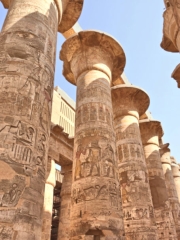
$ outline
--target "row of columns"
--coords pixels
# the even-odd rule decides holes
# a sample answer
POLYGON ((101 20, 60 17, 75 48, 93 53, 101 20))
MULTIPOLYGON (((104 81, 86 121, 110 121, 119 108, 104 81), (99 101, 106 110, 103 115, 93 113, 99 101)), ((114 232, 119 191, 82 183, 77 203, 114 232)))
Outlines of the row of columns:
MULTIPOLYGON (((173 162, 172 172, 175 179, 173 187, 166 180, 171 172, 169 164, 166 158, 161 166, 161 159, 158 152, 160 135, 152 131, 149 135, 143 134, 148 128, 144 122, 140 124, 143 130, 139 131, 139 117, 144 114, 149 104, 149 98, 143 90, 132 86, 116 86, 111 88, 122 73, 125 65, 125 56, 122 48, 118 42, 106 34, 93 31, 84 31, 69 39, 63 44, 60 57, 64 62, 64 75, 69 82, 77 85, 77 101, 75 131, 73 167, 69 166, 63 168, 65 175, 61 193, 62 201, 61 216, 59 230, 60 239, 69 239, 73 240, 82 239, 112 239, 116 240, 125 239, 125 234, 127 240, 135 239, 139 240, 148 239, 178 239, 179 233, 179 203, 174 192, 175 188, 179 183, 177 164, 173 162), (71 175, 72 179, 71 200, 70 195, 71 175)), ((51 108, 55 61, 57 30, 64 31, 75 23, 81 11, 82 1, 49 0, 41 1, 29 0, 25 2, 18 0, 10 1, 9 10, 0 35, 0 76, 2 84, 0 91, 1 100, 0 107, 0 202, 0 235, 1 239, 28 240, 40 240, 42 223, 43 218, 43 230, 42 239, 50 239, 50 220, 52 199, 48 198, 50 192, 52 196, 55 179, 47 170, 47 161, 50 130, 51 108), (46 196, 43 214, 42 209, 44 198, 44 186, 46 196)), ((54 161, 50 162, 52 173, 54 168, 54 161)))
POLYGON ((83 0, 28 0, 24 1, 18 0, 10 0, 12 1, 1 0, 4 6, 9 9, 0 34, 0 79, 1 83, 0 94, 0 199, 0 239, 29 240, 40 240, 42 235, 42 239, 49 239, 49 227, 51 222, 47 216, 51 214, 52 210, 50 207, 52 200, 47 195, 45 198, 45 213, 43 213, 44 192, 53 194, 54 180, 46 177, 48 157, 48 149, 50 133, 51 114, 52 98, 54 83, 55 57, 56 51, 57 31, 63 32, 66 31, 74 25, 78 18, 82 10, 83 0), (42 230, 42 219, 43 221, 43 234, 41 234, 42 230))
POLYGON ((146 239, 179 239, 179 202, 173 180, 172 172, 168 170, 170 166, 164 158, 163 146, 160 154, 160 139, 163 134, 160 122, 147 120, 139 121, 139 117, 145 113, 149 105, 149 96, 142 90, 133 86, 119 85, 111 88, 117 77, 123 70, 125 63, 125 57, 122 48, 113 38, 99 32, 91 31, 84 31, 69 39, 63 45, 60 54, 60 59, 64 61, 64 75, 68 81, 77 86, 77 103, 75 129, 75 142, 73 164, 73 173, 71 199, 70 232, 70 239, 124 239, 125 235, 127 240, 135 239, 139 240, 146 239), (120 185, 121 197, 118 191, 120 185))

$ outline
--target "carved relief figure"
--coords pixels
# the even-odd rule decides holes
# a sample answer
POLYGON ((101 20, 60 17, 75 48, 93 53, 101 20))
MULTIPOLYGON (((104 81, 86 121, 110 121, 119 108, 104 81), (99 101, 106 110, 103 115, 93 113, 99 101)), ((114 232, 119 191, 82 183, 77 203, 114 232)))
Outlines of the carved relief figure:
POLYGON ((23 190, 24 190, 25 186, 25 179, 24 177, 16 176, 10 181, 8 180, 1 180, 0 197, 0 206, 5 207, 12 207, 16 206, 21 195, 23 190))

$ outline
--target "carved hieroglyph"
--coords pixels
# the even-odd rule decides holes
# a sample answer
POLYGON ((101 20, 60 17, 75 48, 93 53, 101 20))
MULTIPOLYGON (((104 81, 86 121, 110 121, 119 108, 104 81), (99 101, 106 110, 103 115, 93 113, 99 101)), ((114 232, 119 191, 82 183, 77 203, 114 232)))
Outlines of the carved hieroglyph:
POLYGON ((51 234, 52 217, 53 201, 54 192, 54 188, 56 184, 55 173, 55 161, 53 160, 49 157, 48 159, 46 175, 46 180, 44 196, 44 201, 43 214, 42 231, 42 235, 41 240, 50 240, 51 234))
MULTIPOLYGON (((48 145, 50 130, 51 109, 52 95, 54 76, 56 44, 57 29, 62 18, 62 13, 68 12, 63 7, 60 0, 55 1, 51 0, 37 1, 39 0, 17 0, 9 1, 3 0, 2 3, 9 8, 0 37, 0 78, 1 82, 0 93, 0 230, 0 239, 4 239, 4 232, 8 229, 8 239, 23 240, 39 240, 41 237, 41 232, 43 201, 48 145)), ((72 8, 69 14, 72 15, 72 8)))
POLYGON ((70 217, 71 201, 71 197, 72 179, 72 164, 68 165, 66 165, 61 168, 61 174, 64 175, 61 190, 61 200, 60 215, 59 220, 58 235, 58 239, 63 240, 69 240, 70 236, 70 217))
POLYGON ((149 181, 155 214, 156 227, 157 226, 158 239, 177 239, 176 229, 175 224, 173 217, 172 211, 171 204, 168 193, 169 189, 166 183, 166 180, 164 176, 159 150, 159 139, 163 136, 163 132, 160 121, 150 120, 140 120, 140 129, 144 150, 149 177, 149 181))
POLYGON ((122 203, 124 215, 124 222, 126 238, 129 240, 153 239, 152 240, 158 239, 156 237, 156 229, 154 217, 154 213, 149 184, 147 168, 140 135, 139 124, 139 116, 145 113, 149 105, 149 98, 146 93, 137 87, 124 85, 118 85, 112 88, 112 100, 114 119, 114 124, 116 136, 116 142, 119 176, 119 180, 121 185, 122 203))
POLYGON ((77 85, 77 97, 75 129, 73 175, 72 193, 71 198, 72 203, 71 212, 71 240, 80 239, 98 239, 104 236, 104 239, 124 239, 124 234, 121 204, 121 200, 116 170, 117 165, 115 151, 115 136, 113 128, 111 94, 110 86, 112 81, 116 81, 124 69, 125 61, 125 55, 120 45, 111 37, 103 33, 92 31, 84 31, 69 39, 63 44, 60 57, 64 62, 64 75, 69 82, 77 85))
POLYGON ((172 211, 177 233, 178 240, 180 239, 180 207, 179 203, 178 196, 175 183, 173 176, 173 173, 171 165, 172 161, 175 162, 173 161, 175 160, 171 159, 170 154, 169 144, 163 144, 165 145, 161 145, 160 152, 162 165, 165 178, 166 186, 168 191, 168 195, 172 211))

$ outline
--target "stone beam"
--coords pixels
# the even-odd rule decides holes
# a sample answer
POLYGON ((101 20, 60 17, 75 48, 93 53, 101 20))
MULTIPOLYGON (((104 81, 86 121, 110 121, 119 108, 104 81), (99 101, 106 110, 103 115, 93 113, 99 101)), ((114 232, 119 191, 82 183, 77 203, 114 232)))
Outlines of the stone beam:
POLYGON ((88 237, 96 239, 103 237, 106 239, 121 239, 124 235, 123 220, 118 180, 116 174, 115 135, 113 129, 112 109, 111 100, 111 91, 110 87, 115 80, 122 74, 125 64, 125 56, 122 48, 116 40, 104 33, 93 31, 84 31, 66 40, 62 47, 60 55, 60 59, 64 61, 64 66, 63 73, 66 79, 71 83, 77 86, 77 97, 75 130, 72 189, 71 224, 71 240, 80 239, 88 239, 88 237))
POLYGON ((156 229, 153 206, 148 178, 146 162, 144 156, 142 143, 140 135, 139 124, 139 117, 145 113, 149 105, 150 101, 148 95, 142 90, 134 86, 120 85, 112 87, 112 100, 114 120, 114 125, 116 136, 116 144, 118 164, 118 170, 122 199, 122 204, 124 215, 125 234, 127 239, 140 239, 147 238, 156 239, 156 229))
POLYGON ((63 133, 63 128, 58 125, 51 124, 51 130, 49 147, 49 151, 48 153, 49 157, 55 160, 55 162, 61 166, 72 164, 73 156, 73 150, 74 142, 74 138, 70 138, 67 136, 69 135, 64 132, 63 133))

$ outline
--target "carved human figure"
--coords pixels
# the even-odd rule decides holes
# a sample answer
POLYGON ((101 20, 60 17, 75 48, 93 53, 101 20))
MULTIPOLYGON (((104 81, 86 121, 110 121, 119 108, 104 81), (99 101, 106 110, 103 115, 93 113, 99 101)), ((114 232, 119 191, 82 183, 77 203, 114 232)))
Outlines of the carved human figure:
POLYGON ((166 178, 164 177, 163 168, 159 151, 159 139, 161 139, 163 135, 162 127, 160 122, 155 120, 148 120, 146 119, 139 122, 142 141, 144 149, 149 177, 149 181, 151 192, 153 203, 155 214, 155 219, 157 227, 158 235, 159 239, 168 239, 172 238, 178 240, 176 232, 178 230, 178 226, 173 218, 173 213, 172 208, 174 204, 172 204, 171 199, 169 195, 169 189, 166 182, 166 178))
POLYGON ((112 100, 114 120, 114 124, 116 135, 116 144, 118 159, 118 171, 122 197, 122 203, 124 214, 124 222, 126 238, 129 239, 157 239, 155 221, 153 211, 153 206, 148 178, 146 162, 144 157, 139 127, 139 116, 145 113, 149 105, 149 96, 142 90, 133 86, 128 86, 123 84, 112 87, 112 100))
POLYGON ((41 239, 41 226, 45 179, 45 173, 49 140, 50 130, 52 95, 54 81, 55 59, 57 31, 64 32, 74 25, 78 18, 82 8, 83 0, 77 1, 48 0, 44 1, 28 0, 24 1, 18 0, 9 1, 3 0, 1 2, 8 11, 0 36, 0 81, 1 85, 0 90, 0 169, 7 169, 0 176, 0 182, 8 180, 10 185, 13 176, 25 177, 24 182, 26 186, 22 193, 19 189, 12 185, 12 189, 5 193, 0 208, 0 228, 6 229, 6 226, 12 226, 12 238, 17 240, 26 239, 38 240, 41 239), (14 208, 18 210, 16 214, 16 219, 14 216, 14 208))
POLYGON ((84 31, 67 40, 63 45, 61 50, 60 57, 64 62, 64 75, 66 79, 77 86, 77 95, 76 116, 75 129, 74 152, 73 171, 71 220, 71 232, 69 240, 81 239, 86 239, 90 235, 101 236, 105 239, 124 239, 124 233, 119 185, 116 172, 117 164, 115 154, 115 137, 112 125, 112 110, 110 86, 123 70, 125 63, 125 57, 121 46, 112 38, 105 34, 94 31, 84 31), (80 110, 82 110, 81 124, 79 124, 80 120, 80 110), (97 95, 97 88, 102 93, 97 95))

